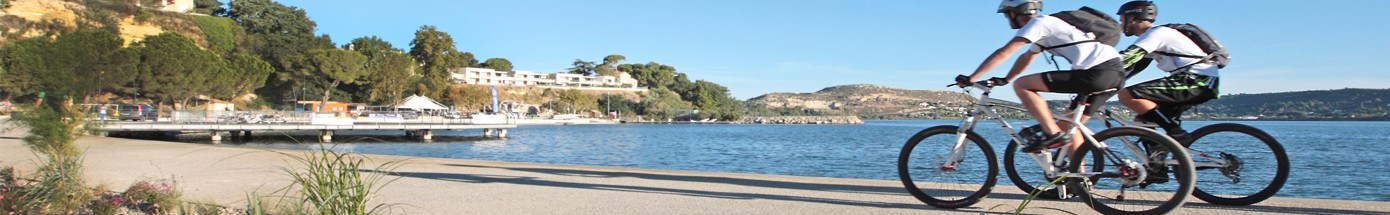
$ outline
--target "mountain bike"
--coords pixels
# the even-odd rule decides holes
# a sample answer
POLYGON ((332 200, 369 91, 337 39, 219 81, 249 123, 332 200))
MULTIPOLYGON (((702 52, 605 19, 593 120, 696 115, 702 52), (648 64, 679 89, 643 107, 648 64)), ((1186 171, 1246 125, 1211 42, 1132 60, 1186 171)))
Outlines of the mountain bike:
MULTIPOLYGON (((1067 118, 1058 118, 1061 122, 1074 125, 1063 134, 1081 133, 1085 143, 1073 153, 1066 150, 1044 151, 1027 154, 1040 168, 1039 178, 1064 178, 1065 186, 1058 186, 1060 198, 1073 193, 1089 206, 1103 214, 1160 214, 1179 209, 1191 193, 1195 182, 1194 166, 1186 151, 1179 150, 1151 158, 1139 141, 1147 142, 1170 148, 1181 147, 1174 139, 1153 130, 1139 127, 1112 127, 1096 133, 1079 122, 1083 111, 1090 105, 1086 99, 1078 99, 1076 108, 1071 110, 1067 118), (1160 184, 1150 183, 1147 178, 1151 168, 1170 168, 1175 180, 1160 184)), ((968 95, 972 89, 982 92, 960 125, 944 125, 931 127, 918 132, 905 143, 898 160, 898 171, 905 188, 917 199, 931 206, 943 208, 960 208, 976 204, 988 195, 997 181, 999 168, 992 147, 974 130, 979 120, 994 120, 1014 142, 1022 142, 1026 139, 995 111, 996 107, 1024 111, 1022 104, 990 98, 990 91, 996 86, 985 80, 961 87, 968 95)))
MULTIPOLYGON (((1193 195, 1197 198, 1213 204, 1241 206, 1255 204, 1271 197, 1280 190, 1287 180, 1290 169, 1289 159, 1281 143, 1264 131, 1247 125, 1234 123, 1219 123, 1201 127, 1191 132, 1192 138, 1190 142, 1182 143, 1194 161, 1198 179, 1193 195)), ((1106 127, 1127 126, 1137 126, 1157 129, 1157 124, 1131 121, 1132 116, 1112 109, 1106 109, 1103 114, 1106 127)))
MULTIPOLYGON (((1192 132, 1191 142, 1181 143, 1194 162, 1198 179, 1192 195, 1211 204, 1239 206, 1255 204, 1271 197, 1280 190, 1287 180, 1290 166, 1286 152, 1277 140, 1262 130, 1247 125, 1232 123, 1220 123, 1202 127, 1192 132)), ((1015 168, 1019 165, 1028 165, 1026 160, 1016 159, 1017 154, 1014 150, 1022 146, 1016 141, 1012 141, 1006 148, 1003 160, 1004 168, 1012 183, 1025 192, 1032 192, 1039 186, 1050 182, 1049 178, 1031 176, 1040 174, 1038 170, 1015 168)), ((1156 129, 1156 124, 1131 121, 1133 117, 1112 108, 1095 114, 1095 118, 1102 119, 1106 127, 1140 127, 1156 129)))

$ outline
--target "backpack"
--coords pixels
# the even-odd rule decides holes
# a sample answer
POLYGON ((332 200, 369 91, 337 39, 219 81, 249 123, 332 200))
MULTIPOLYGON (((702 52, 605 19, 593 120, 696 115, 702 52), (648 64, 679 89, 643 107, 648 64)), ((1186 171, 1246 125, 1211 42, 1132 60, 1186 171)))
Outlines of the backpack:
POLYGON ((1058 18, 1084 32, 1090 33, 1094 34, 1096 39, 1079 41, 1050 47, 1044 46, 1041 48, 1047 50, 1090 42, 1099 42, 1113 47, 1118 44, 1121 32, 1119 23, 1107 14, 1091 8, 1082 6, 1079 10, 1063 11, 1049 15, 1058 18))
POLYGON ((1192 24, 1166 24, 1162 26, 1174 29, 1184 35, 1195 43, 1207 56, 1202 56, 1188 55, 1163 52, 1156 52, 1156 54, 1179 57, 1202 59, 1201 61, 1184 67, 1185 68, 1190 67, 1196 64, 1210 61, 1216 64, 1218 68, 1224 68, 1230 61, 1228 52, 1220 42, 1202 29, 1192 24))

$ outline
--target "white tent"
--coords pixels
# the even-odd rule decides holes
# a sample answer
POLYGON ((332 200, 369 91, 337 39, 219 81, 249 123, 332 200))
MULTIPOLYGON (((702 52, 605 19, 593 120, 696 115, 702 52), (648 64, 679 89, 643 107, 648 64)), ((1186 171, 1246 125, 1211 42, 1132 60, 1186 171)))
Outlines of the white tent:
POLYGON ((430 99, 429 98, 417 95, 413 95, 403 100, 396 105, 396 108, 403 109, 426 110, 447 110, 447 107, 430 99))

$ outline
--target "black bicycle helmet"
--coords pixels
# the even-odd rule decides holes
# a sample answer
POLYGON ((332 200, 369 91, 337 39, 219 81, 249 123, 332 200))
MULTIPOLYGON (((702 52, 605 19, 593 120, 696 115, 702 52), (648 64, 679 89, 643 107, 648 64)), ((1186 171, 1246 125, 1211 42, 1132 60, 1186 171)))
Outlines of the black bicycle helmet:
POLYGON ((1125 16, 1129 15, 1140 20, 1151 21, 1151 22, 1155 20, 1157 15, 1157 9, 1155 4, 1151 1, 1131 1, 1122 5, 1116 15, 1125 16))

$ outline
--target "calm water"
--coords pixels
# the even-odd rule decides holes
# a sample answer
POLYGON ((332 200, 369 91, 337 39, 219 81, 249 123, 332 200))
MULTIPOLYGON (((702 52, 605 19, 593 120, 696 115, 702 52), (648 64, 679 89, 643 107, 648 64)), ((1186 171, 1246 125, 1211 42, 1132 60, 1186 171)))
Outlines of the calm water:
MULTIPOLYGON (((628 167, 634 168, 770 174, 825 177, 897 180, 896 160, 903 143, 916 132, 931 126, 959 123, 957 121, 870 121, 861 125, 613 125, 521 126, 510 131, 507 139, 440 138, 439 136, 481 136, 478 130, 437 133, 434 143, 423 143, 400 140, 367 138, 351 139, 340 136, 335 149, 360 153, 520 162, 628 167)), ((1289 180, 1277 196, 1286 197, 1384 201, 1390 201, 1390 194, 1383 189, 1390 186, 1390 130, 1390 122, 1239 122, 1261 128, 1281 141, 1288 152, 1292 166, 1289 180)), ((1002 153, 1007 142, 993 123, 983 123, 977 131, 987 138, 997 153, 1002 153)), ((310 149, 318 145, 286 143, 282 140, 261 140, 257 142, 230 145, 261 148, 310 149)), ((1219 122, 1194 121, 1184 125, 1190 129, 1219 122)), ((403 132, 370 132, 357 134, 396 135, 403 132)), ((1009 181, 1001 175, 1000 183, 1005 185, 1009 181)))

